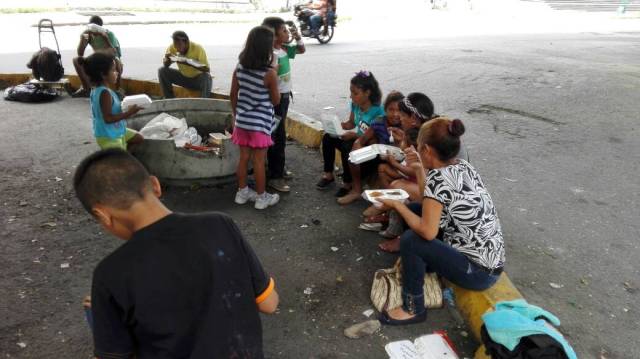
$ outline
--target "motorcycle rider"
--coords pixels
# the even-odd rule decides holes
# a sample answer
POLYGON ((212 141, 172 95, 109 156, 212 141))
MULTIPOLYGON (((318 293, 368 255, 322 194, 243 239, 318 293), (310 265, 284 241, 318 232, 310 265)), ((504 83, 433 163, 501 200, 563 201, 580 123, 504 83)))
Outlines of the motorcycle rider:
POLYGON ((321 25, 329 10, 330 4, 330 0, 317 0, 313 1, 310 1, 306 7, 314 11, 314 14, 310 17, 311 35, 315 36, 319 35, 321 25))

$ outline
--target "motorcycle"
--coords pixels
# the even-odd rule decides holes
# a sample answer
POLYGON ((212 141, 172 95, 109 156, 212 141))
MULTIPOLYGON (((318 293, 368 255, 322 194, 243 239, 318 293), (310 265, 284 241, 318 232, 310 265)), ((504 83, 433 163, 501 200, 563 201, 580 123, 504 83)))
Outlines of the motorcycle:
MULTIPOLYGON (((314 34, 311 29, 311 22, 310 18, 315 14, 313 10, 308 8, 304 5, 294 5, 294 16, 299 24, 300 34, 303 37, 316 38, 320 44, 326 44, 333 38, 337 16, 334 11, 330 11, 321 25, 318 33, 314 34)), ((295 25, 293 21, 287 21, 287 25, 291 28, 295 29, 295 25)))

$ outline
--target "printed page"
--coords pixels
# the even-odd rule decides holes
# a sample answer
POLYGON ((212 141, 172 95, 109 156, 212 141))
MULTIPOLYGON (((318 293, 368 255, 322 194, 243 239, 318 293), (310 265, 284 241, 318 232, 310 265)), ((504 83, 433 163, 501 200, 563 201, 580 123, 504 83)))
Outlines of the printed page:
POLYGON ((457 355, 441 335, 435 334, 431 334, 429 335, 421 336, 415 340, 415 347, 418 354, 418 358, 423 359, 458 359, 457 355))
POLYGON ((385 347, 385 350, 389 356, 390 359, 420 359, 420 356, 419 356, 415 346, 410 340, 406 340, 388 343, 385 347))

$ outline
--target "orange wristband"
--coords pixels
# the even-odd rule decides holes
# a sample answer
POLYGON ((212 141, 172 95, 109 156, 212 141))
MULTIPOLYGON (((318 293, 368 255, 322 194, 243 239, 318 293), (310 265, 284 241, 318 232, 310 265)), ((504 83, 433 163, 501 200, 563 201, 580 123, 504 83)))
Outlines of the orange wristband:
POLYGON ((267 288, 257 297, 256 298, 256 304, 259 304, 265 301, 270 294, 274 291, 275 285, 275 281, 271 277, 267 288))

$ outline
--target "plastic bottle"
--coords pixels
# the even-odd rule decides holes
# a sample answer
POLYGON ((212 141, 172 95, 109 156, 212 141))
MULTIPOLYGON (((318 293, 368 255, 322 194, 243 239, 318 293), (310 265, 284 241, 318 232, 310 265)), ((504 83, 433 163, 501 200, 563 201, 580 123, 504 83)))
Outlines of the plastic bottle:
POLYGON ((446 304, 447 309, 450 314, 453 318, 457 325, 460 326, 464 325, 464 320, 456 308, 455 301, 455 294, 452 288, 448 287, 442 291, 443 299, 446 304))

